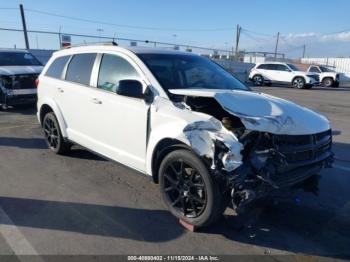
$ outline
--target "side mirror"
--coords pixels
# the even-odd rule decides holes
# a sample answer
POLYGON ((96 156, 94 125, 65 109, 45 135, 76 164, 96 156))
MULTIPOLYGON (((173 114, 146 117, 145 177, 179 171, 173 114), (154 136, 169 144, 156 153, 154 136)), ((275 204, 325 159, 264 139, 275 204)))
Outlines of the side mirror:
POLYGON ((119 85, 116 91, 117 94, 120 95, 130 97, 143 99, 144 97, 143 90, 143 86, 141 82, 137 80, 121 80, 120 82, 119 80, 119 85))

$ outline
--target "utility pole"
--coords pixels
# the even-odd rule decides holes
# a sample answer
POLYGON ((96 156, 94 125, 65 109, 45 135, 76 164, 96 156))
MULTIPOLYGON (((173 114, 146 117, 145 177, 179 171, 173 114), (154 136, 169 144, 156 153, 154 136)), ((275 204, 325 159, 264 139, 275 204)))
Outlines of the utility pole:
POLYGON ((58 38, 59 36, 59 49, 63 48, 62 47, 62 41, 61 32, 62 26, 60 26, 59 29, 58 38))
POLYGON ((306 45, 304 43, 303 48, 303 53, 302 58, 305 58, 306 49, 306 45))
POLYGON ((280 32, 278 32, 277 37, 275 51, 275 56, 274 54, 275 61, 277 59, 277 55, 278 47, 279 42, 280 32))
POLYGON ((235 56, 236 60, 238 60, 238 55, 239 49, 238 51, 240 38, 241 28, 239 24, 237 24, 236 37, 236 41, 235 56))
POLYGON ((27 31, 26 22, 24 12, 23 6, 24 5, 20 4, 20 10, 22 21, 24 35, 25 41, 25 45, 27 50, 29 50, 29 43, 27 31))

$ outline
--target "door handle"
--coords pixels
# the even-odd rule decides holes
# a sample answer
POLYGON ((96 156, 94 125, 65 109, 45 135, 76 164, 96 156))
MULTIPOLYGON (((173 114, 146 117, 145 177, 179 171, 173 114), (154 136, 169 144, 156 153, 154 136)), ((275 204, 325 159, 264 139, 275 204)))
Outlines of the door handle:
POLYGON ((58 92, 63 93, 64 93, 64 89, 60 88, 58 88, 58 92))
POLYGON ((102 101, 97 98, 92 98, 91 101, 92 103, 97 104, 102 104, 102 101))

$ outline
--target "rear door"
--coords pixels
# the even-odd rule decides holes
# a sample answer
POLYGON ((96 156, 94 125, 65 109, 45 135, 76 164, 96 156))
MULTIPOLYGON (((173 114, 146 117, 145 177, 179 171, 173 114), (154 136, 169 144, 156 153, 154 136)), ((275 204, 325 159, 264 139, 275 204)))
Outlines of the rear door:
POLYGON ((280 64, 275 64, 275 69, 274 73, 275 81, 277 82, 286 83, 290 83, 292 80, 293 75, 292 75, 291 71, 286 65, 280 64))
POLYGON ((94 124, 90 117, 90 113, 87 108, 89 103, 90 93, 91 87, 90 83, 92 70, 96 59, 96 53, 83 53, 72 56, 67 66, 64 84, 57 87, 57 101, 64 117, 67 127, 68 138, 84 146, 88 147, 92 146, 91 140, 87 135, 94 124))
POLYGON ((275 66, 274 64, 265 64, 264 67, 263 74, 264 78, 273 82, 274 81, 276 81, 276 77, 277 77, 276 73, 275 66))

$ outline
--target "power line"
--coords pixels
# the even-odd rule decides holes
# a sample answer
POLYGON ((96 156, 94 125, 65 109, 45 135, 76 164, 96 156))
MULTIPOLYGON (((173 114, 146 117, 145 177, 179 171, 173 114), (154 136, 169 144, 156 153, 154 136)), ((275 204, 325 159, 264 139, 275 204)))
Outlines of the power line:
POLYGON ((242 28, 243 31, 253 34, 263 36, 270 37, 274 37, 276 36, 270 35, 263 33, 258 32, 246 29, 247 28, 242 28))
POLYGON ((274 39, 271 38, 271 39, 257 37, 253 36, 245 31, 245 29, 243 32, 243 29, 241 33, 248 37, 249 38, 254 40, 258 42, 268 42, 274 39))
POLYGON ((141 26, 122 24, 118 24, 102 21, 88 19, 84 18, 68 16, 59 14, 42 11, 31 9, 24 9, 29 12, 41 14, 51 16, 78 21, 90 23, 97 23, 101 25, 107 25, 112 26, 129 28, 138 29, 148 30, 159 31, 225 31, 232 30, 235 29, 231 27, 225 28, 202 29, 190 29, 170 28, 146 27, 142 26, 141 26))
MULTIPOLYGON (((176 45, 180 47, 189 47, 189 48, 205 50, 211 51, 215 50, 220 52, 229 53, 232 51, 230 50, 221 49, 215 48, 211 48, 192 45, 182 44, 178 44, 167 42, 148 40, 136 39, 117 37, 111 37, 95 35, 79 34, 63 32, 41 31, 43 30, 27 30, 28 33, 46 34, 55 35, 69 35, 79 37, 92 38, 96 39, 98 38, 113 41, 111 40, 130 41, 134 41, 144 43, 158 44, 163 45, 172 46, 176 45)), ((23 29, 5 28, 0 28, 0 31, 2 31, 23 32, 23 29)))

